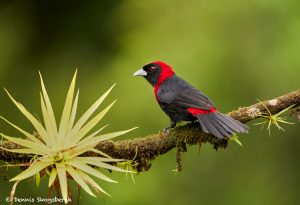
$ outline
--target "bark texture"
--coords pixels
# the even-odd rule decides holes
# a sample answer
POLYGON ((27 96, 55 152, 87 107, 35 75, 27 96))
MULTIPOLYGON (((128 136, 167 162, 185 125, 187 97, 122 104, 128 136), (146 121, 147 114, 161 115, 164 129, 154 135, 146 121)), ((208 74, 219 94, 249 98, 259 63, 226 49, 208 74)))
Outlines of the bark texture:
MULTIPOLYGON (((198 123, 188 123, 187 124, 179 126, 171 130, 168 134, 161 132, 151 135, 143 137, 125 140, 115 141, 107 141, 99 143, 95 148, 106 153, 114 158, 119 158, 133 160, 133 164, 137 164, 136 168, 138 172, 146 171, 150 169, 152 160, 153 160, 158 156, 166 153, 172 149, 178 148, 178 151, 176 155, 177 167, 180 171, 181 167, 180 160, 181 156, 181 152, 185 152, 187 150, 187 146, 205 143, 209 143, 212 144, 214 149, 226 148, 228 143, 228 139, 220 139, 208 134, 202 132, 198 123)), ((292 105, 295 107, 300 106, 300 89, 295 91, 273 99, 269 100, 263 102, 272 114, 275 114, 292 105)), ((241 122, 246 123, 250 121, 261 117, 261 114, 266 114, 267 110, 262 103, 257 103, 247 107, 241 107, 236 110, 229 112, 228 115, 241 122)), ((2 142, 0 145, 0 160, 13 164, 18 163, 24 163, 29 162, 32 157, 33 156, 8 152, 1 148, 2 147, 8 149, 15 148, 19 148, 19 146, 10 142, 2 142)), ((95 156, 95 153, 85 153, 85 155, 95 156)))

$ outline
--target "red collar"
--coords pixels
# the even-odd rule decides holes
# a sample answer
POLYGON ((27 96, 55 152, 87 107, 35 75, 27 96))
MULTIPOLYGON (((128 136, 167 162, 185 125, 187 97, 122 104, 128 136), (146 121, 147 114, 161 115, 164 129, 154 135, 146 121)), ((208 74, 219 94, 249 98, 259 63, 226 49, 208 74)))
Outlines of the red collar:
POLYGON ((158 101, 157 93, 160 86, 163 82, 174 74, 174 72, 171 67, 167 64, 161 61, 156 61, 152 63, 159 65, 161 68, 161 72, 158 80, 154 87, 154 90, 156 98, 158 101))

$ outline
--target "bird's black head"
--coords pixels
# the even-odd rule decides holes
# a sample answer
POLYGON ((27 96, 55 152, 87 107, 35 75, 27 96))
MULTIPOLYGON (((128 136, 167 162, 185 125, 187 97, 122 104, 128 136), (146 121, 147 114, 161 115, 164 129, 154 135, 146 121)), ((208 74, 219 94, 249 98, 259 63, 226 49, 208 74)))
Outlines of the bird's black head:
POLYGON ((142 67, 142 68, 134 73, 133 76, 142 76, 153 86, 160 84, 165 80, 174 74, 174 72, 170 66, 163 62, 159 61, 155 61, 142 67))

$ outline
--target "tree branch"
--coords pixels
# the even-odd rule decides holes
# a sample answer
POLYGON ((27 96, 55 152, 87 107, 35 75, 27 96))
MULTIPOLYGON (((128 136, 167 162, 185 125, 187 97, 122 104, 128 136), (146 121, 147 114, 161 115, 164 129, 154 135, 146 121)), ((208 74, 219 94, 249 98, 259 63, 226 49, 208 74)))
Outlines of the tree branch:
MULTIPOLYGON (((180 159, 181 157, 180 153, 187 151, 187 146, 205 143, 209 143, 212 144, 214 149, 225 148, 227 147, 228 139, 220 139, 208 134, 202 132, 198 123, 187 123, 187 124, 179 126, 171 130, 168 134, 161 132, 157 134, 147 136, 140 138, 116 141, 106 141, 99 143, 95 148, 103 152, 104 152, 114 158, 133 160, 138 163, 136 168, 138 172, 150 170, 151 165, 151 161, 155 159, 158 156, 166 153, 172 149, 177 147, 178 149, 176 160, 177 160, 177 168, 181 169, 180 159)), ((300 89, 276 98, 271 100, 268 100, 263 102, 272 114, 275 114, 292 105, 300 106, 300 89)), ((229 113, 228 114, 235 119, 244 123, 260 117, 264 113, 268 113, 262 103, 257 103, 250 106, 239 108, 229 113)), ((16 148, 21 148, 17 145, 10 142, 3 142, 0 146, 0 159, 4 161, 12 164, 29 162, 33 156, 22 154, 8 152, 1 148, 9 149, 16 148)), ((95 156, 95 153, 89 152, 84 155, 95 156)))

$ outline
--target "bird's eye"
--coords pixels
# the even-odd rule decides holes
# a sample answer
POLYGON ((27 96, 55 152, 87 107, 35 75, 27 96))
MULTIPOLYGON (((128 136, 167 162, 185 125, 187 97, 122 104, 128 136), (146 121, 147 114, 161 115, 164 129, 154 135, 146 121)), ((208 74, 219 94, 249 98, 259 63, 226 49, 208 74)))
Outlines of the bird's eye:
POLYGON ((151 72, 155 71, 156 68, 152 66, 151 68, 150 66, 150 70, 151 72))

